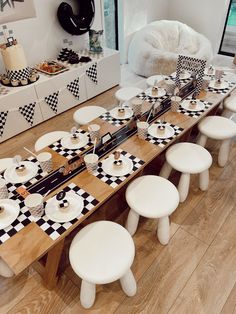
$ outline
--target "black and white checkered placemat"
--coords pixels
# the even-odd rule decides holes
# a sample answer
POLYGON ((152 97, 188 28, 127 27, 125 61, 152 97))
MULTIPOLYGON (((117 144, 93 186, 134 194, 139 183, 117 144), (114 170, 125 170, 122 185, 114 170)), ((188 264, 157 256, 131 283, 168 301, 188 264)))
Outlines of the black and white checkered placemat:
POLYGON ((130 121, 130 117, 129 119, 119 119, 113 118, 110 113, 111 112, 106 112, 99 117, 99 118, 113 125, 118 127, 123 125, 130 121))
MULTIPOLYGON (((211 107, 212 103, 201 100, 199 101, 204 104, 204 109, 197 111, 192 111, 184 109, 180 104, 178 111, 177 112, 181 113, 194 118, 199 118, 202 114, 203 113, 211 107)), ((190 97, 188 97, 184 100, 189 100, 193 98, 190 97)))
POLYGON ((89 137, 89 141, 87 145, 78 149, 70 149, 63 147, 60 140, 56 142, 55 142, 48 147, 52 149, 52 150, 56 152, 62 156, 67 157, 65 158, 70 159, 83 152, 93 146, 93 145, 90 139, 89 133, 83 130, 80 129, 76 131, 77 135, 78 133, 85 134, 89 137))
POLYGON ((223 95, 228 93, 231 89, 233 87, 236 85, 236 83, 232 82, 227 82, 229 83, 229 87, 228 87, 224 89, 217 89, 209 87, 208 87, 207 91, 209 92, 213 92, 214 93, 223 95))
POLYGON ((144 92, 143 92, 141 93, 140 94, 135 97, 137 97, 142 100, 145 101, 146 101, 152 104, 152 105, 156 103, 157 102, 161 102, 167 98, 169 97, 167 95, 160 97, 153 97, 149 96, 144 92))
MULTIPOLYGON (((163 122, 162 124, 170 126, 174 129, 174 135, 171 137, 163 139, 158 138, 154 137, 149 134, 148 135, 146 139, 147 141, 151 143, 159 146, 163 148, 166 145, 181 133, 184 129, 176 125, 171 124, 167 122, 163 122)), ((160 124, 160 122, 159 120, 155 122, 156 125, 160 124)))
MULTIPOLYGON (((189 83, 192 79, 191 76, 190 78, 184 79, 179 79, 180 83, 185 85, 185 84, 189 83)), ((176 78, 175 76, 170 75, 169 77, 165 78, 165 80, 169 80, 170 79, 175 82, 176 78)))
POLYGON ((124 181, 133 173, 142 166, 145 162, 129 153, 121 150, 117 150, 123 155, 133 161, 133 168, 131 172, 128 174, 124 176, 119 177, 111 176, 105 173, 102 168, 102 163, 100 162, 99 161, 98 168, 94 173, 95 176, 100 179, 107 184, 113 188, 115 188, 124 181))

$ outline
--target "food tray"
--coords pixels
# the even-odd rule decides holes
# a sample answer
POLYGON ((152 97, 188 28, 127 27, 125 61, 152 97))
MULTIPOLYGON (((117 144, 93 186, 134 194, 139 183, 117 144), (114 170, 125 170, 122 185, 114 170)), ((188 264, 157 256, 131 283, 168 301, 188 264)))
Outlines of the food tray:
POLYGON ((44 62, 43 62, 39 64, 35 66, 35 69, 43 73, 51 76, 59 74, 64 72, 70 69, 66 66, 61 63, 54 61, 46 61, 44 62), (44 63, 49 63, 47 64, 53 66, 57 66, 61 67, 61 69, 55 72, 49 72, 41 68, 40 67, 41 64, 43 64, 44 63))

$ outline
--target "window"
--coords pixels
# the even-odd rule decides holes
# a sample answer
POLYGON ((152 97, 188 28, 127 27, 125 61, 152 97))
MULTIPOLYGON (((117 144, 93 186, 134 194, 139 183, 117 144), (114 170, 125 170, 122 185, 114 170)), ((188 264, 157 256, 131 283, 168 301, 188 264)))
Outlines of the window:
POLYGON ((234 56, 236 52, 236 0, 231 0, 230 3, 227 16, 223 34, 220 47, 219 53, 225 55, 234 56))
POLYGON ((105 29, 106 47, 113 49, 118 49, 118 20, 117 1, 119 0, 104 0, 104 11, 105 29))

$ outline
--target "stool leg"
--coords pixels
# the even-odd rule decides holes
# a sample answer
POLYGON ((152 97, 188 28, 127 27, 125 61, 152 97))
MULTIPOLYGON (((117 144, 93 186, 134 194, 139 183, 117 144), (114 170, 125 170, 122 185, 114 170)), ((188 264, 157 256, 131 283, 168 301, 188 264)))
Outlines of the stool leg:
POLYGON ((233 115, 233 112, 229 111, 231 110, 225 109, 224 110, 221 115, 221 116, 225 117, 229 119, 231 119, 233 115))
POLYGON ((83 279, 81 285, 80 298, 81 304, 83 307, 88 309, 89 308, 94 304, 96 292, 96 285, 92 283, 90 283, 84 280, 83 279))
POLYGON ((209 183, 209 171, 208 169, 199 174, 199 186, 202 191, 206 191, 208 189, 209 183))
POLYGON ((124 292, 127 296, 131 297, 135 295, 137 291, 137 286, 136 281, 131 270, 129 269, 125 275, 120 279, 121 286, 124 292))
POLYGON ((200 135, 197 141, 197 144, 203 147, 207 146, 206 145, 207 140, 207 136, 203 134, 200 134, 200 135))
POLYGON ((227 140, 223 140, 220 147, 219 152, 218 159, 218 163, 220 167, 224 167, 225 166, 227 162, 229 157, 229 153, 230 149, 231 139, 225 139, 227 140))
POLYGON ((182 173, 180 179, 178 187, 178 189, 180 197, 180 202, 184 202, 186 199, 188 194, 190 181, 190 174, 186 173, 182 173))
POLYGON ((126 228, 132 237, 134 235, 137 229, 139 220, 139 214, 137 214, 134 210, 130 209, 127 219, 126 224, 126 228))
POLYGON ((159 240, 159 242, 163 245, 167 245, 169 241, 170 237, 170 233, 169 218, 168 216, 164 216, 166 217, 159 218, 157 232, 157 236, 159 240))
POLYGON ((160 176, 164 178, 168 179, 171 173, 172 169, 172 168, 166 161, 162 168, 159 175, 160 176))

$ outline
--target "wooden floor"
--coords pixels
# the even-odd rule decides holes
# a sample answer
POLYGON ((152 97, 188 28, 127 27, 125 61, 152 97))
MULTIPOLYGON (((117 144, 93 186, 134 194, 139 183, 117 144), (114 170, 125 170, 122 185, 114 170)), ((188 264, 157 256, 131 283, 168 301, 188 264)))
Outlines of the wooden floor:
MULTIPOLYGON (((13 279, 6 279, 0 278, 0 313, 50 313, 57 314, 90 313, 103 314, 114 313, 118 314, 135 313, 155 314, 164 313, 215 314, 219 313, 226 314, 236 313, 236 195, 235 191, 236 181, 236 146, 235 141, 231 151, 230 160, 226 167, 222 169, 217 166, 217 145, 210 143, 208 147, 214 158, 214 162, 210 172, 210 189, 206 192, 199 191, 197 177, 193 176, 191 180, 190 194, 184 204, 181 204, 171 217, 171 239, 169 244, 164 247, 157 241, 156 234, 157 221, 141 219, 140 225, 134 239, 136 247, 136 255, 134 264, 132 268, 138 283, 138 291, 136 297, 130 298, 125 296, 117 282, 107 285, 97 287, 97 301, 91 310, 85 310, 81 308, 79 300, 80 286, 80 279, 76 277, 71 268, 67 266, 61 277, 57 288, 53 291, 46 290, 38 273, 32 268, 13 279)), ((1 145, 1 158, 10 154, 24 154, 21 146, 26 146, 32 149, 34 141, 40 135, 54 129, 68 130, 73 124, 72 119, 72 110, 36 127, 1 145)), ((88 219, 87 223, 106 217, 111 218, 120 223, 124 224, 127 212, 123 196, 110 201, 114 204, 107 204, 98 212, 88 219)), ((90 104, 112 105, 114 89, 95 99, 90 104)), ((161 162, 155 161, 147 171, 149 173, 157 173, 161 162)), ((172 179, 175 183, 178 178, 174 173, 172 179)))

